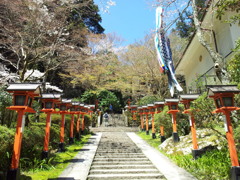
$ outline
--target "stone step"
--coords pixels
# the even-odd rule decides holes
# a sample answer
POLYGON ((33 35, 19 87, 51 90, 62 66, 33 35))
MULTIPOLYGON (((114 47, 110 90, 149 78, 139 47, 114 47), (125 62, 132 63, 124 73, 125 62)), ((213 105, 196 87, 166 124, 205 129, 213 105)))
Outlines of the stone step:
MULTIPOLYGON (((138 153, 126 153, 122 152, 124 153, 113 153, 116 155, 144 155, 142 152, 138 153)), ((101 154, 101 155, 104 154, 102 155, 109 154, 111 153, 107 152, 101 152, 97 151, 96 154, 96 155, 101 154)))
POLYGON ((138 164, 146 164, 148 165, 152 163, 149 161, 136 161, 138 162, 134 161, 114 161, 116 162, 110 161, 96 161, 91 164, 93 165, 124 165, 124 164, 128 165, 135 164, 133 165, 138 164))
POLYGON ((149 159, 145 157, 143 158, 133 158, 131 157, 123 158, 119 157, 121 158, 117 157, 108 157, 110 158, 106 157, 95 157, 94 159, 94 163, 96 161, 145 161, 149 160, 149 159))
POLYGON ((133 157, 137 157, 141 156, 146 157, 143 153, 96 153, 95 157, 100 156, 117 156, 115 157, 120 156, 124 156, 129 157, 129 156, 133 157))
POLYGON ((112 150, 106 149, 104 150, 98 150, 97 153, 134 153, 134 154, 138 153, 142 153, 140 150, 136 151, 130 151, 129 149, 129 151, 118 149, 120 150, 112 150))
POLYGON ((136 179, 141 180, 145 179, 146 180, 157 179, 162 180, 166 178, 162 175, 159 171, 152 163, 133 142, 129 138, 125 133, 119 132, 117 133, 104 133, 100 142, 99 146, 97 150, 90 169, 89 174, 87 179, 90 180, 132 180, 136 179))
POLYGON ((131 179, 131 180, 135 178, 136 179, 148 179, 146 180, 153 179, 157 179, 162 180, 160 179, 165 179, 163 175, 159 173, 147 174, 138 173, 136 174, 97 174, 91 175, 91 173, 88 177, 88 180, 103 179, 116 180, 121 179, 128 180, 126 179, 131 179))
POLYGON ((92 164, 91 169, 127 169, 142 168, 154 168, 156 167, 150 164, 146 164, 142 165, 144 164, 140 164, 128 165, 124 164, 122 165, 93 165, 92 164))
POLYGON ((159 173, 159 172, 156 168, 154 169, 103 169, 105 170, 101 169, 96 169, 90 170, 90 174, 121 174, 121 173, 126 174, 133 173, 131 174, 135 173, 133 174, 137 173, 135 174, 141 173, 150 174, 155 173, 159 173))
POLYGON ((143 155, 135 155, 121 154, 123 155, 117 154, 97 154, 96 153, 95 158, 145 158, 146 156, 142 154, 143 155))

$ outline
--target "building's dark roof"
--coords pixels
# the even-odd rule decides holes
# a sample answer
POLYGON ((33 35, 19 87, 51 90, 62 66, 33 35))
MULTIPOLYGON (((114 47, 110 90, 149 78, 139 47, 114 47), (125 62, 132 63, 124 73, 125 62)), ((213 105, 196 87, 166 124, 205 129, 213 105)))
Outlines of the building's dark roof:
POLYGON ((43 93, 45 94, 41 94, 41 98, 44 99, 60 99, 62 94, 58 94, 48 93, 43 93))
POLYGON ((159 101, 161 102, 154 102, 154 105, 164 105, 165 104, 164 101, 159 101))
POLYGON ((10 91, 34 91, 35 94, 39 94, 41 93, 41 89, 40 88, 41 84, 39 83, 11 83, 13 84, 9 84, 8 88, 5 90, 10 91))
POLYGON ((62 103, 71 103, 73 101, 70 99, 62 99, 62 103))
POLYGON ((194 100, 198 98, 199 96, 199 94, 187 94, 183 95, 180 95, 180 101, 183 100, 194 100))
POLYGON ((209 96, 213 96, 215 92, 216 93, 240 93, 240 91, 237 87, 237 85, 208 85, 206 86, 208 89, 208 94, 209 96))
POLYGON ((154 107, 154 104, 147 104, 148 107, 154 107))
POLYGON ((172 103, 170 102, 178 103, 179 101, 179 99, 165 99, 165 103, 172 103))

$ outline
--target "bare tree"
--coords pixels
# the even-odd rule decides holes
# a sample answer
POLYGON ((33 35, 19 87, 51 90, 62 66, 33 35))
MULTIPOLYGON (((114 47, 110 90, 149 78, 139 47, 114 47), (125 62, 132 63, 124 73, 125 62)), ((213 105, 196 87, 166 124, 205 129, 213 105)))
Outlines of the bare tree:
POLYGON ((0 37, 1 41, 0 46, 0 62, 19 75, 19 81, 23 82, 31 80, 35 81, 38 80, 46 81, 47 74, 51 71, 53 71, 71 61, 76 61, 82 57, 86 52, 85 48, 87 45, 86 37, 89 32, 83 23, 83 17, 78 16, 78 12, 81 8, 84 10, 91 5, 92 1, 86 0, 81 3, 74 3, 74 1, 61 1, 57 2, 53 1, 42 2, 44 1, 17 0, 10 3, 6 0, 0 2, 1 11, 0 16, 0 37), (42 72, 40 76, 33 79, 32 76, 37 69, 42 72))

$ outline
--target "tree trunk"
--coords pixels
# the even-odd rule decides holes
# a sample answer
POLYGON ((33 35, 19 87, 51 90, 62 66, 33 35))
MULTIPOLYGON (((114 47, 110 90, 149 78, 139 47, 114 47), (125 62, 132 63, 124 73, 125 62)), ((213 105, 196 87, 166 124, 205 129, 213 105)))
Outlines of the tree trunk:
POLYGON ((201 24, 198 18, 198 13, 197 9, 196 0, 192 0, 193 14, 194 22, 196 29, 196 34, 200 43, 204 46, 209 53, 214 63, 220 63, 218 64, 223 65, 224 59, 224 57, 215 51, 211 46, 204 38, 204 36, 201 28, 201 24))
POLYGON ((219 80, 222 82, 222 76, 225 76, 225 80, 227 84, 229 81, 229 76, 225 69, 224 58, 221 54, 220 54, 213 48, 211 46, 204 38, 204 36, 203 32, 201 28, 201 24, 198 18, 198 12, 196 2, 196 0, 192 0, 193 15, 195 27, 196 27, 196 34, 198 38, 199 41, 202 45, 208 52, 214 63, 215 63, 214 66, 215 73, 219 80))

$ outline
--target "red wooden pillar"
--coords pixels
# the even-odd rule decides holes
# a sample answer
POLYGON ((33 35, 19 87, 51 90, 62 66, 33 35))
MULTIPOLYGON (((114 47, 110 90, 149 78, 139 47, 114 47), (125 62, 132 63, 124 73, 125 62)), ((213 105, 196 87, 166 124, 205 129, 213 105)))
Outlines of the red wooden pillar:
POLYGON ((69 144, 73 144, 74 142, 74 135, 73 137, 74 131, 74 117, 75 119, 74 114, 73 112, 71 115, 70 129, 69 142, 69 144))
POLYGON ((76 133, 76 139, 79 140, 80 140, 80 115, 78 112, 77 119, 76 129, 77 133, 76 131, 77 135, 76 133))
POLYGON ((17 124, 15 136, 14 140, 13 151, 11 163, 11 170, 15 170, 18 169, 19 165, 20 156, 22 140, 22 134, 25 122, 25 118, 24 111, 23 109, 21 110, 19 110, 18 113, 17 124))
POLYGON ((225 115, 226 119, 226 135, 228 143, 229 150, 230 154, 230 158, 231 160, 232 166, 239 166, 238 156, 237 153, 236 146, 234 141, 233 132, 232 123, 231 125, 230 111, 226 109, 227 110, 223 110, 223 114, 225 115))
POLYGON ((177 117, 176 119, 177 116, 177 112, 179 111, 175 111, 171 112, 168 113, 170 113, 172 117, 172 121, 173 135, 173 141, 175 142, 179 142, 180 141, 177 130, 177 117))
POLYGON ((149 124, 148 113, 146 113, 146 134, 149 135, 149 124))
POLYGON ((85 123, 84 125, 85 121, 84 123, 84 117, 85 113, 82 113, 82 122, 81 123, 82 127, 81 125, 82 129, 82 134, 83 134, 85 127, 85 123))
POLYGON ((156 139, 155 129, 155 125, 154 114, 152 112, 152 138, 155 139, 156 139))
POLYGON ((59 152, 63 152, 64 150, 64 138, 65 124, 65 113, 63 113, 65 112, 61 113, 61 118, 60 133, 60 139, 59 148, 59 152))
POLYGON ((190 113, 190 117, 191 125, 190 123, 192 136, 193 144, 193 149, 196 150, 198 149, 197 137, 196 132, 195 121, 194 117, 192 113, 190 113))
POLYGON ((144 131, 144 127, 143 116, 141 112, 140 116, 141 126, 141 130, 144 131))
POLYGON ((45 133, 44 142, 44 146, 42 154, 42 159, 47 158, 48 156, 49 142, 50 134, 51 118, 51 112, 46 112, 47 116, 46 120, 45 133))

